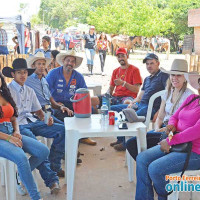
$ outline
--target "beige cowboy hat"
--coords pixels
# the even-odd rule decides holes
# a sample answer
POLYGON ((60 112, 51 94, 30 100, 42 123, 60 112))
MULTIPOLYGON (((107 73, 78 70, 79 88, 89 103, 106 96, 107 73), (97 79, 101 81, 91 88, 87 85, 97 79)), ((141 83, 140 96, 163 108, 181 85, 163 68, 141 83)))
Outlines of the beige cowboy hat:
POLYGON ((37 52, 36 54, 27 58, 26 57, 27 64, 29 68, 33 68, 31 67, 34 62, 38 60, 45 60, 46 62, 46 66, 47 66, 51 63, 52 59, 51 58, 47 58, 43 55, 45 54, 41 52, 37 52))
POLYGON ((200 74, 197 72, 191 72, 184 74, 184 75, 186 79, 193 88, 198 90, 200 87, 200 74))
POLYGON ((188 73, 188 64, 186 60, 182 59, 174 59, 173 64, 172 62, 171 69, 169 70, 167 70, 161 67, 160 70, 165 73, 170 74, 174 74, 185 75, 183 74, 188 73))
POLYGON ((75 67, 73 68, 78 68, 81 64, 83 59, 82 57, 76 56, 76 54, 74 50, 70 50, 64 53, 59 53, 56 57, 56 61, 62 66, 63 66, 63 62, 66 57, 69 56, 75 57, 76 61, 75 67))

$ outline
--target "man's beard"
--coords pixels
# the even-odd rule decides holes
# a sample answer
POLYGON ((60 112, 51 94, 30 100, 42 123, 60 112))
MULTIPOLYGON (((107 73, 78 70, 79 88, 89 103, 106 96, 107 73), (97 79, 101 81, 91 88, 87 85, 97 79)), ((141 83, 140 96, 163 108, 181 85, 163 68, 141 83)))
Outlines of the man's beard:
POLYGON ((119 63, 122 65, 120 66, 125 66, 126 64, 124 60, 121 60, 119 63))
POLYGON ((67 72, 71 72, 73 70, 73 66, 72 65, 68 65, 66 66, 65 67, 67 72), (72 68, 69 68, 70 67, 72 68))

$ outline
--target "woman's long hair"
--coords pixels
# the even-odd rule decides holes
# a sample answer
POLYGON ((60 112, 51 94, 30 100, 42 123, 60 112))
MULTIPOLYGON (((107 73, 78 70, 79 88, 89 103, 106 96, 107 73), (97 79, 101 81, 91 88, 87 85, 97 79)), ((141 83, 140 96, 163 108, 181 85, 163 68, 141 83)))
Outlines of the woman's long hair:
MULTIPOLYGON (((180 101, 181 98, 184 92, 186 91, 187 87, 187 82, 186 80, 183 84, 183 85, 180 91, 179 90, 179 94, 176 99, 173 106, 172 107, 170 111, 170 115, 171 115, 173 114, 176 107, 180 101)), ((168 78, 166 87, 167 93, 167 100, 170 96, 171 92, 171 90, 175 89, 174 88, 171 82, 170 78, 168 78)))
MULTIPOLYGON (((9 89, 8 88, 4 78, 2 74, 0 73, 1 84, 2 84, 0 88, 0 95, 9 103, 10 103, 14 110, 14 112, 13 116, 17 117, 18 115, 16 103, 14 101, 12 97, 9 89)), ((3 115, 2 108, 0 105, 0 118, 3 118, 3 115)))
MULTIPOLYGON (((100 37, 99 35, 99 40, 102 40, 102 34, 104 33, 101 33, 100 37)), ((104 36, 105 34, 104 40, 107 41, 107 37, 105 33, 104 36)))

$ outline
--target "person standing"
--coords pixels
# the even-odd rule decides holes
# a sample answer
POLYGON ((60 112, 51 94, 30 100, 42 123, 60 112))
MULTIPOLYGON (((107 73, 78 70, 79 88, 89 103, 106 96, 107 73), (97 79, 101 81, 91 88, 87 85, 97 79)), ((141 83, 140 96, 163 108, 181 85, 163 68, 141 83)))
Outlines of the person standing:
POLYGON ((58 29, 56 29, 56 31, 53 35, 53 36, 55 39, 55 46, 56 50, 58 50, 59 52, 60 48, 59 49, 60 41, 60 34, 58 29))
POLYGON ((95 51, 96 41, 97 37, 95 33, 94 34, 95 28, 94 26, 90 26, 89 33, 84 36, 84 42, 85 52, 87 60, 87 65, 88 69, 91 73, 92 75, 93 73, 93 69, 94 61, 95 51))
POLYGON ((67 30, 65 34, 64 34, 63 38, 65 41, 66 47, 67 52, 69 49, 70 42, 72 38, 68 31, 67 30))
POLYGON ((0 23, 0 54, 6 55, 9 54, 7 46, 8 40, 7 34, 5 30, 3 28, 2 30, 3 24, 4 23, 0 23))
POLYGON ((35 50, 35 54, 37 54, 37 52, 42 52, 44 54, 45 58, 51 58, 51 51, 49 47, 50 45, 51 40, 49 36, 43 36, 42 39, 42 47, 44 48, 40 48, 35 50))
POLYGON ((27 54, 31 45, 30 34, 30 32, 28 26, 26 26, 25 29, 25 54, 27 54))
POLYGON ((101 33, 101 34, 97 42, 97 48, 99 52, 99 54, 101 65, 101 69, 103 77, 105 75, 104 70, 105 61, 106 57, 107 45, 108 47, 107 37, 105 33, 101 33))

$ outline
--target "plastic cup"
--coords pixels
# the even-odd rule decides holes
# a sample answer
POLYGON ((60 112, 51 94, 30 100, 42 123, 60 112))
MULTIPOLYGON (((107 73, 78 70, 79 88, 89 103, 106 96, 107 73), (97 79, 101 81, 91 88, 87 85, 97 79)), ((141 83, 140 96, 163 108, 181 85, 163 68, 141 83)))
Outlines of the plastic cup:
POLYGON ((49 120, 49 119, 51 116, 51 112, 47 111, 48 112, 44 112, 44 123, 47 124, 48 124, 49 120))

